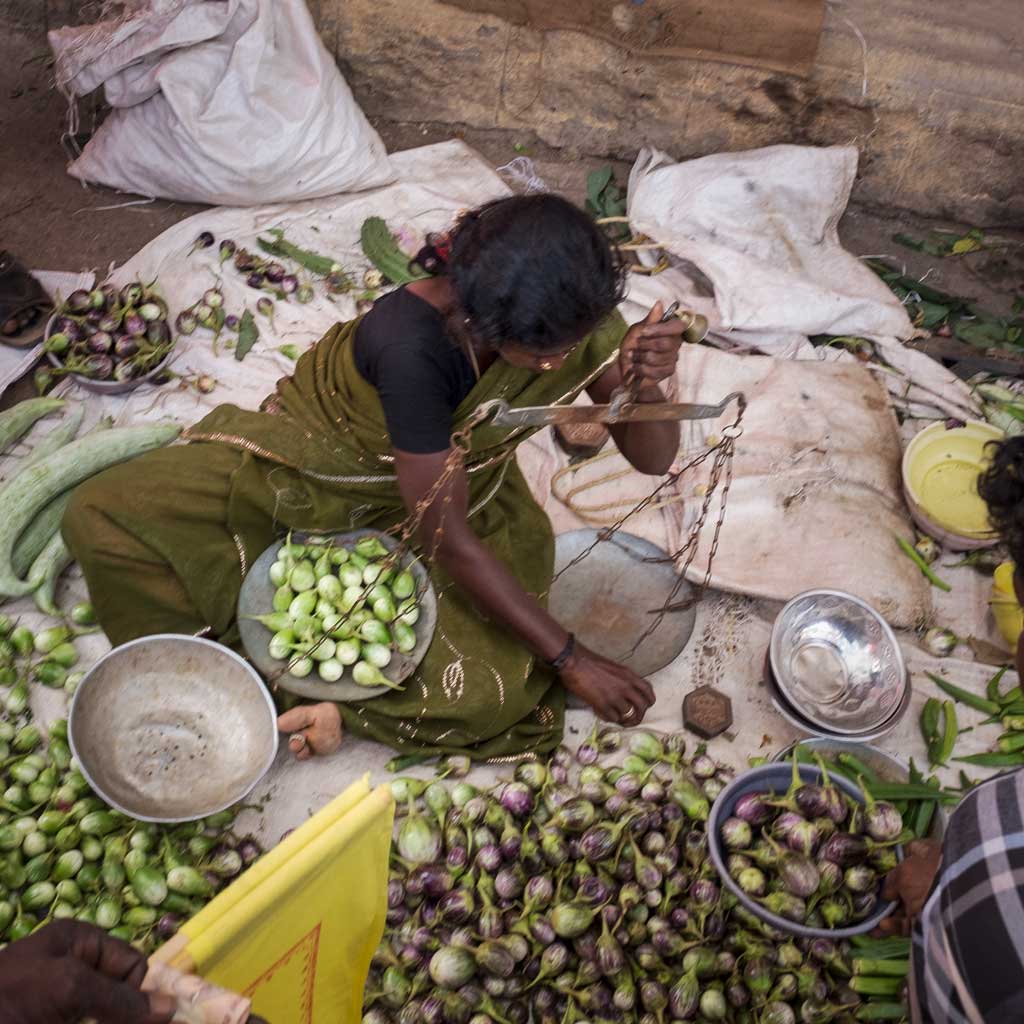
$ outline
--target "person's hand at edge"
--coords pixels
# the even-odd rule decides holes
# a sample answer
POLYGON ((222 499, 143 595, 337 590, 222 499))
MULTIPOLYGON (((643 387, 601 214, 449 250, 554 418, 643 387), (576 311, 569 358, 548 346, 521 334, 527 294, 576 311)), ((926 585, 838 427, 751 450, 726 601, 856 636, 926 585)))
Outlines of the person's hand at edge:
POLYGON ((178 1006, 174 998, 164 993, 143 993, 140 988, 147 969, 147 959, 130 945, 85 922, 64 919, 52 923, 0 951, 0 1019, 6 1024, 66 1024, 84 1019, 94 1019, 104 1024, 168 1024, 178 1006))
POLYGON ((909 935, 915 921, 924 907, 941 864, 941 844, 932 840, 914 840, 905 847, 903 861, 885 876, 882 897, 887 900, 899 900, 900 908, 881 922, 875 934, 883 936, 896 935, 909 935))

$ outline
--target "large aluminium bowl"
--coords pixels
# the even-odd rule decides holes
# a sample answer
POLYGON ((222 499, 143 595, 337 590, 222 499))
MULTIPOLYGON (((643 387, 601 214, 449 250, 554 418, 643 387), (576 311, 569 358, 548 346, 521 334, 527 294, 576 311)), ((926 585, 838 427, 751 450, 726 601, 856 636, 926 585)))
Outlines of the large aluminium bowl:
POLYGON ((785 605, 773 625, 769 650, 769 661, 774 683, 784 698, 808 723, 830 735, 865 739, 890 722, 907 699, 909 685, 903 655, 895 636, 883 617, 861 599, 842 591, 818 590, 801 593, 785 605))
POLYGON ((768 656, 766 653, 764 673, 764 682, 775 710, 792 726, 799 731, 809 736, 833 739, 838 742, 859 743, 867 743, 880 739, 894 729, 902 720, 910 706, 912 695, 911 687, 907 685, 904 689, 904 696, 891 717, 873 728, 857 733, 834 733, 827 728, 811 722, 796 708, 791 704, 782 692, 774 678, 768 656))
POLYGON ((275 707, 257 672, 232 650, 208 640, 185 635, 163 634, 133 640, 112 650, 87 673, 76 692, 69 712, 68 731, 70 746, 92 788, 111 806, 134 818, 163 823, 189 821, 224 810, 243 798, 267 771, 276 756, 278 740, 275 707))
MULTIPOLYGON (((287 663, 273 659, 267 651, 272 632, 253 617, 271 612, 275 588, 269 578, 269 571, 283 542, 278 540, 265 550, 253 564, 243 582, 237 605, 237 618, 241 639, 247 655, 269 683, 306 699, 337 702, 359 702, 374 698, 390 691, 388 686, 365 687, 354 683, 349 672, 339 681, 330 683, 313 676, 300 678, 287 671, 287 663)), ((437 597, 426 567, 410 550, 402 556, 402 567, 410 571, 415 581, 420 615, 415 627, 416 644, 410 653, 394 652, 390 664, 381 671, 393 685, 402 683, 411 676, 425 656, 433 639, 437 620, 437 597)), ((339 545, 353 544, 365 537, 375 537, 390 551, 399 546, 394 537, 373 529, 358 529, 340 533, 317 536, 317 540, 334 542, 339 545)), ((309 534, 295 533, 292 539, 297 543, 304 543, 309 534)))
MULTIPOLYGON (((737 776, 721 793, 713 805, 707 826, 708 846, 713 863, 723 883, 736 897, 743 906, 761 920, 784 932, 806 938, 820 938, 841 939, 870 932, 897 907, 895 902, 880 902, 873 914, 856 924, 843 928, 828 929, 811 927, 794 922, 771 912, 742 890, 730 874, 726 866, 726 855, 721 842, 720 834, 722 823, 731 816, 739 799, 746 794, 773 792, 781 797, 788 791, 792 778, 791 764, 771 763, 748 770, 737 776)), ((865 801, 864 795, 858 787, 844 777, 837 775, 832 780, 833 784, 862 805, 865 801)), ((799 770, 801 779, 809 783, 821 783, 822 773, 816 766, 801 764, 799 770)), ((897 856, 902 860, 902 849, 896 846, 897 856)))

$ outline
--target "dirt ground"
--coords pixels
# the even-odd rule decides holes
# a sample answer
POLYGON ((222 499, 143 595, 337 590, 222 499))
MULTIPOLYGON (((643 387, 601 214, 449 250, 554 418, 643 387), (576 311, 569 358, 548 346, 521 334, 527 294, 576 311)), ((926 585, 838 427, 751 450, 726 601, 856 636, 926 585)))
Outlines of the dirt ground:
MULTIPOLYGON (((31 268, 58 270, 94 269, 103 277, 110 266, 121 263, 168 226, 199 211, 202 206, 164 201, 146 202, 99 187, 86 187, 66 174, 68 157, 61 140, 67 123, 67 102, 51 87, 45 38, 9 29, 0 40, 0 246, 12 250, 31 268)), ((930 222, 895 211, 850 207, 839 228, 846 247, 858 254, 889 254, 905 263, 910 273, 927 274, 928 283, 955 293, 976 297, 995 312, 1006 312, 1015 293, 1024 292, 1024 248, 954 260, 939 260, 896 246, 890 238, 898 231, 920 236, 930 227, 956 228, 964 226, 930 222)), ((605 159, 551 149, 520 133, 465 131, 457 125, 389 122, 376 125, 389 149, 393 151, 460 136, 497 167, 524 153, 533 159, 537 173, 552 188, 579 200, 583 197, 587 171, 608 163, 605 159)), ((81 114, 81 126, 88 130, 94 121, 91 104, 81 114)), ((624 183, 629 165, 616 164, 618 180, 624 183)))

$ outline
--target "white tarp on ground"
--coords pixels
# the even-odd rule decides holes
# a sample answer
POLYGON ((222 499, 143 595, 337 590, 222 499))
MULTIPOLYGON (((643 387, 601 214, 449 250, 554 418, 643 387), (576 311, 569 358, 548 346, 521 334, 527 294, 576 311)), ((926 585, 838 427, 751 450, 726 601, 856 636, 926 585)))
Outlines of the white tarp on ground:
MULTIPOLYGON (((787 571, 800 586, 813 584, 817 570, 828 583, 849 586, 859 570, 864 592, 910 609, 923 600, 919 581, 892 548, 891 532, 902 520, 894 476, 896 452, 891 415, 860 368, 771 363, 700 349, 686 352, 678 392, 683 399, 718 400, 737 378, 754 398, 736 467, 740 474, 729 503, 728 533, 718 557, 740 586, 762 595, 764 578, 780 587, 787 571), (788 498, 794 521, 776 541, 779 502, 788 498), (848 571, 834 569, 846 558, 848 571)), ((444 227, 457 211, 507 192, 497 175, 463 143, 451 142, 394 155, 397 183, 375 191, 286 205, 206 211, 169 229, 114 274, 115 283, 158 277, 173 312, 188 307, 219 278, 227 311, 238 313, 257 296, 231 267, 220 268, 215 248, 187 255, 198 232, 205 230, 253 249, 259 232, 281 226, 293 242, 335 255, 346 268, 358 274, 365 265, 358 244, 359 227, 368 215, 382 215, 411 249, 417 235, 444 227)), ((261 338, 242 364, 223 348, 214 356, 208 331, 182 338, 174 369, 185 377, 180 386, 144 387, 126 397, 99 399, 81 392, 72 396, 89 400, 87 426, 102 414, 124 423, 173 416, 185 425, 223 401, 254 408, 292 364, 276 347, 286 342, 307 348, 332 324, 355 314, 351 296, 329 301, 321 295, 311 304, 277 303, 274 328, 260 318, 261 338), (212 395, 201 395, 187 383, 202 373, 220 382, 212 395)), ((650 724, 666 729, 678 727, 681 699, 695 682, 713 682, 734 699, 736 746, 721 738, 712 750, 738 765, 750 754, 788 742, 794 734, 770 708, 758 677, 776 604, 713 593, 699 607, 695 636, 681 656, 653 679, 660 696, 650 724)), ((288 763, 285 752, 259 792, 274 794, 259 828, 272 841, 364 771, 381 769, 391 753, 374 743, 349 741, 334 759, 302 765, 288 763)), ((955 592, 942 596, 943 623, 987 637, 982 579, 963 569, 947 573, 955 592)), ((554 452, 543 438, 523 448, 523 464, 560 528, 572 525, 548 491, 554 452)), ((922 756, 914 710, 886 745, 895 751, 922 756)), ((649 523, 639 529, 665 548, 677 544, 682 521, 664 514, 660 533, 649 523)), ((45 718, 55 716, 63 699, 59 694, 39 690, 35 697, 45 718)), ((42 621, 29 600, 6 607, 33 627, 42 621)), ((107 649, 101 636, 83 639, 86 666, 107 649)), ((73 570, 63 587, 62 601, 85 595, 73 570)), ((589 711, 570 712, 570 733, 590 728, 589 711)), ((928 663, 906 635, 905 648, 914 668, 928 663)), ((645 479, 633 474, 621 486, 642 494, 645 479)), ((699 445, 707 436, 687 427, 686 445, 699 445)), ((988 738, 975 732, 963 744, 980 750, 988 738)), ((985 672, 978 666, 950 672, 962 679, 985 672)))
POLYGON ((394 178, 386 149, 353 97, 334 60, 321 41, 304 0, 148 0, 118 18, 50 31, 49 40, 55 56, 57 81, 69 95, 84 96, 102 84, 112 111, 68 171, 74 177, 125 191, 178 200, 242 206, 326 196, 379 186, 394 178))

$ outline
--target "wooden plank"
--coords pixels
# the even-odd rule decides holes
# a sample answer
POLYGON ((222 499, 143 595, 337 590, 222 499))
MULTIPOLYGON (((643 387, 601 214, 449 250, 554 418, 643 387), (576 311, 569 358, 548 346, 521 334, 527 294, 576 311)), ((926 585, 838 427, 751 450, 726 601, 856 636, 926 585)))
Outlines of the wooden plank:
POLYGON ((473 12, 497 16, 515 25, 525 25, 538 30, 575 30, 598 36, 633 53, 651 56, 699 59, 763 67, 803 76, 809 75, 818 48, 826 0, 657 0, 443 0, 449 4, 473 12))

